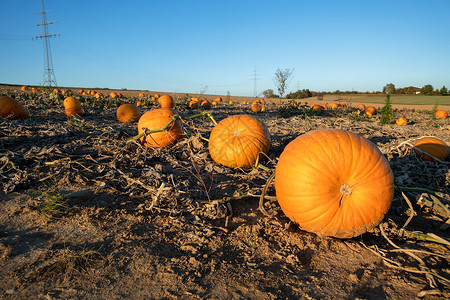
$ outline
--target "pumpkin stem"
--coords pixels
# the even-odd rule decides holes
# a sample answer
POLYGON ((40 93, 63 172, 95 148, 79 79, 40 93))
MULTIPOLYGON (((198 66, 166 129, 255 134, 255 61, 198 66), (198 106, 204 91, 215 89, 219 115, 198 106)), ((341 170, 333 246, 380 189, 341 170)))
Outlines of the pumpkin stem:
POLYGON ((350 196, 352 193, 352 187, 348 186, 350 185, 344 184, 340 187, 340 193, 344 196, 350 196))
POLYGON ((233 135, 235 136, 239 136, 241 132, 239 131, 235 131, 233 135))
POLYGON ((161 129, 149 130, 145 130, 140 134, 136 136, 135 136, 127 141, 126 144, 133 142, 141 138, 142 136, 147 135, 153 133, 165 131, 171 124, 175 122, 177 118, 180 118, 177 116, 173 117, 172 118, 172 119, 167 122, 161 129))

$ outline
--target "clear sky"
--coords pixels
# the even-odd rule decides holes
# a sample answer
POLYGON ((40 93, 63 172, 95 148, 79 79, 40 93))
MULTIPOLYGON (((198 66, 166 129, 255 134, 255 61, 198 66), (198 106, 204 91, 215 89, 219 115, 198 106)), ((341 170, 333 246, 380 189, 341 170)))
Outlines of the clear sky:
MULTIPOLYGON (((379 91, 388 83, 393 83, 396 87, 432 85, 439 89, 444 85, 450 89, 450 0, 294 0, 290 1, 240 0, 202 1, 176 0, 119 1, 115 0, 45 0, 45 9, 53 11, 47 15, 47 20, 58 22, 48 26, 50 33, 59 33, 59 37, 51 38, 50 42, 56 79, 59 86, 139 89, 155 91, 218 94, 226 95, 227 91, 236 96, 254 96, 254 75, 258 94, 267 89, 277 91, 273 79, 276 69, 295 69, 287 92, 307 88, 314 91, 354 90, 359 91, 379 91)), ((42 27, 33 25, 41 22, 41 15, 36 15, 41 9, 41 0, 0 0, 0 83, 38 85, 43 82, 43 52, 42 41, 31 38, 42 33, 42 27)))

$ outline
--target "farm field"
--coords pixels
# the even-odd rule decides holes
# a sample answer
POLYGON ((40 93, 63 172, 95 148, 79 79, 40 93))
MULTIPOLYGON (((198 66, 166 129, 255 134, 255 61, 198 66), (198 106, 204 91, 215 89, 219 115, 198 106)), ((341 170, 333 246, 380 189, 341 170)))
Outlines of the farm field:
MULTIPOLYGON (((411 146, 421 137, 433 135, 450 144, 450 119, 437 119, 428 112, 434 104, 425 101, 436 97, 392 97, 395 115, 408 119, 409 125, 380 124, 380 110, 370 119, 353 107, 360 103, 383 105, 384 97, 341 98, 348 107, 307 113, 290 107, 287 99, 267 99, 266 112, 253 113, 250 106, 241 103, 253 98, 233 97, 233 106, 223 102, 208 111, 218 123, 230 115, 249 114, 262 121, 271 133, 271 146, 263 165, 249 170, 233 169, 219 165, 210 158, 207 141, 214 126, 209 118, 186 119, 204 110, 189 108, 190 95, 212 100, 217 96, 174 94, 175 108, 184 120, 184 138, 168 150, 143 147, 139 142, 127 142, 138 134, 137 123, 126 124, 117 121, 116 110, 121 103, 137 103, 139 91, 122 91, 124 98, 110 99, 107 91, 98 101, 92 96, 81 96, 74 90, 74 96, 80 99, 85 113, 82 117, 67 117, 63 105, 63 95, 40 90, 35 96, 15 86, 0 86, 0 95, 10 95, 28 108, 31 117, 24 120, 0 119, 0 296, 5 299, 43 299, 66 298, 111 299, 119 298, 170 299, 357 299, 448 299, 450 291, 449 244, 448 207, 450 203, 450 162, 425 162, 415 156, 411 146), (275 199, 275 187, 269 180, 286 145, 301 134, 320 128, 336 128, 359 134, 374 143, 387 159, 394 175, 396 188, 392 204, 380 227, 352 239, 337 239, 303 231, 286 217, 275 199), (259 210, 259 196, 268 182, 268 190, 264 205, 267 215, 259 210)), ((155 92, 145 91, 141 113, 158 107, 150 98, 155 92)), ((327 96, 321 101, 309 97, 301 102, 330 104, 340 99, 327 96)), ((444 96, 439 101, 439 108, 449 110, 450 102, 444 96)))

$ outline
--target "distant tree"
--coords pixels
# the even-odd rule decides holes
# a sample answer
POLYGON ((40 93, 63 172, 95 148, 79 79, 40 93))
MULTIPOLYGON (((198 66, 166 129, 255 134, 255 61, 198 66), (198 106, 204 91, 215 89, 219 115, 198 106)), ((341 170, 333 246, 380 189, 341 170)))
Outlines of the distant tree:
POLYGON ((422 94, 427 95, 432 95, 434 91, 433 86, 428 84, 428 85, 423 86, 421 92, 422 94))
POLYGON ((293 68, 292 70, 288 68, 284 70, 278 69, 275 73, 273 80, 278 90, 279 96, 281 98, 282 98, 286 90, 286 89, 290 82, 290 77, 291 77, 294 70, 293 68))
POLYGON ((395 93, 396 89, 395 90, 395 85, 392 83, 391 83, 387 84, 387 85, 383 87, 383 93, 387 94, 391 94, 395 93))
POLYGON ((448 90, 445 86, 445 84, 440 90, 440 94, 443 95, 447 95, 448 94, 448 90))
POLYGON ((264 91, 263 92, 263 96, 266 98, 275 98, 279 96, 275 95, 273 90, 272 89, 268 89, 264 91))

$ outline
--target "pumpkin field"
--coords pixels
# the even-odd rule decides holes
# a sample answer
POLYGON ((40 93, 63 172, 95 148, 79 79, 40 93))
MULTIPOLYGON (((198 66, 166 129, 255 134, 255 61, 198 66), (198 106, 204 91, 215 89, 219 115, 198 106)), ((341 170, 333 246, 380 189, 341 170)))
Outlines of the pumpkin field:
POLYGON ((450 295, 450 130, 449 105, 394 104, 387 111, 385 103, 363 103, 341 98, 271 99, 122 90, 55 89, 0 85, 0 298, 9 299, 305 299, 448 299, 450 295))

